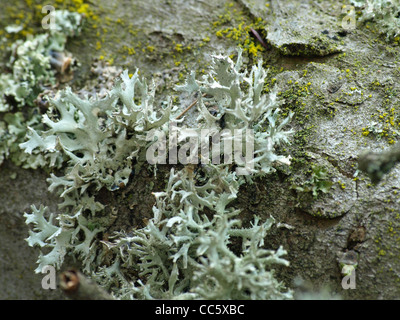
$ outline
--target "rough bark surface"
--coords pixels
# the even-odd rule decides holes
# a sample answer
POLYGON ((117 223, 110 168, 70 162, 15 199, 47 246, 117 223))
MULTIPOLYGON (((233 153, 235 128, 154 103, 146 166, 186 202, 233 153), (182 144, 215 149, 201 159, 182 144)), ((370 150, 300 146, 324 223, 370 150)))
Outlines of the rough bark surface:
MULTIPOLYGON (((266 217, 272 215, 278 222, 291 226, 278 228, 268 237, 267 246, 277 248, 280 244, 287 250, 290 267, 278 270, 277 275, 290 287, 295 289, 299 279, 303 279, 311 291, 327 290, 331 295, 339 294, 343 299, 393 299, 399 297, 400 289, 400 199, 399 184, 400 170, 397 166, 376 185, 372 185, 366 174, 357 171, 357 157, 367 150, 380 151, 388 148, 395 141, 400 119, 399 84, 400 57, 398 46, 386 42, 373 25, 358 24, 356 30, 344 31, 341 25, 342 4, 335 1, 259 1, 143 0, 127 1, 96 1, 97 28, 86 27, 81 36, 71 40, 67 48, 80 61, 81 66, 70 86, 80 87, 89 78, 91 60, 103 56, 114 64, 134 71, 137 66, 147 78, 153 77, 158 85, 161 97, 171 93, 173 85, 189 71, 206 69, 209 61, 208 54, 216 52, 232 54, 239 42, 231 38, 218 36, 215 22, 228 12, 232 13, 232 19, 219 27, 232 26, 239 18, 247 24, 260 17, 265 23, 266 40, 271 49, 258 52, 257 58, 248 55, 247 64, 261 58, 271 67, 271 81, 277 84, 286 102, 284 107, 297 113, 291 125, 297 132, 287 152, 295 158, 290 169, 279 168, 277 173, 242 188, 236 203, 242 210, 241 217, 246 223, 256 214, 266 217), (318 197, 293 187, 310 185, 313 167, 322 167, 327 171, 332 186, 326 194, 317 190, 318 197), (356 290, 344 290, 341 285, 342 279, 340 260, 350 251, 356 252, 356 290), (133 48, 135 54, 128 54, 126 47, 133 48), (385 134, 387 122, 391 126, 385 134)), ((32 204, 46 204, 55 212, 58 199, 46 191, 46 174, 40 170, 24 170, 6 162, 0 166, 0 285, 0 299, 55 299, 64 297, 60 293, 41 289, 41 276, 34 273, 37 250, 28 247, 24 239, 29 235, 22 216, 32 204)), ((145 173, 129 187, 140 196, 149 193, 149 177, 145 173)), ((122 194, 102 195, 105 202, 123 206, 128 200, 122 194)), ((2 27, 14 22, 7 8, 0 13, 2 27)), ((18 9, 26 13, 38 9, 29 7, 28 1, 18 1, 18 9)), ((151 199, 135 201, 150 215, 151 199)), ((182 97, 182 110, 191 103, 182 97)), ((161 187, 162 183, 155 181, 155 188, 161 187)), ((4 47, 0 52, 5 57, 4 47)))

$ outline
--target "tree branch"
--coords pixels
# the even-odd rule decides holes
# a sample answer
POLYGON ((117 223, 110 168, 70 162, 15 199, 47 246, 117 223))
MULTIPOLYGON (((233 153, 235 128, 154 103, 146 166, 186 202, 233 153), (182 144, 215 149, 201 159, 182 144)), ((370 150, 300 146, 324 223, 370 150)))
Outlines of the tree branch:
POLYGON ((114 298, 103 289, 94 282, 86 277, 81 273, 74 269, 70 269, 63 272, 60 276, 60 286, 64 293, 70 298, 76 300, 114 300, 114 298))
POLYGON ((400 143, 398 143, 388 150, 380 153, 374 153, 370 152, 360 156, 358 163, 359 163, 359 169, 367 173, 374 184, 378 183, 386 173, 388 173, 400 160, 400 143))

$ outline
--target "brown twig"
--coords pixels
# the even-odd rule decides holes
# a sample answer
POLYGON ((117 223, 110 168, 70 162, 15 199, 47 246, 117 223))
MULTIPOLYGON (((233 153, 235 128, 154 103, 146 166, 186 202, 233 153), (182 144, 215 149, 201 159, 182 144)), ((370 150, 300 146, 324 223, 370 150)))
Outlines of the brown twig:
POLYGON ((114 298, 103 289, 94 282, 86 277, 81 273, 74 269, 70 269, 63 272, 60 276, 60 286, 64 293, 70 298, 76 300, 114 300, 114 298))
MULTIPOLYGON (((180 118, 190 110, 198 101, 198 99, 197 99, 193 101, 181 114, 176 117, 176 119, 179 119, 180 118)), ((204 97, 207 95, 205 94, 201 95, 204 97)))
POLYGON ((258 41, 265 49, 269 49, 267 45, 263 39, 262 38, 257 31, 252 28, 250 28, 250 32, 258 41))

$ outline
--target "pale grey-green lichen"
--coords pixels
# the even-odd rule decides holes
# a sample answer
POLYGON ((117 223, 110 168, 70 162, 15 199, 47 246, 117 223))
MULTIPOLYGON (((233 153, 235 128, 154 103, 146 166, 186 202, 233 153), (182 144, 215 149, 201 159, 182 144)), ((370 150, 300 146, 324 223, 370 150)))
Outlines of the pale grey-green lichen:
MULTIPOLYGON (((284 102, 278 100, 276 86, 269 95, 262 95, 264 83, 267 73, 262 67, 262 60, 257 66, 253 66, 250 74, 241 71, 242 65, 241 50, 239 56, 235 65, 232 60, 220 55, 213 56, 213 66, 210 74, 203 76, 202 81, 196 81, 194 71, 188 78, 185 85, 177 87, 177 90, 192 93, 198 93, 200 98, 199 105, 200 114, 198 119, 202 128, 210 128, 227 129, 233 132, 237 130, 252 129, 255 137, 245 137, 253 139, 255 157, 247 165, 251 164, 251 169, 252 176, 259 176, 267 174, 274 170, 272 163, 277 162, 290 165, 290 157, 275 154, 275 146, 281 143, 288 143, 288 138, 292 132, 282 130, 292 117, 292 113, 280 122, 278 120, 280 111, 279 106, 284 102), (204 102, 218 106, 217 113, 213 115, 205 107, 204 102), (222 128, 219 121, 223 118, 225 126, 222 128), (205 94, 212 98, 201 97, 205 94), (242 86, 246 87, 246 91, 242 90, 242 86)), ((246 147, 241 134, 237 136, 233 135, 232 140, 243 141, 243 151, 246 147)))
POLYGON ((395 39, 397 42, 400 35, 400 0, 362 0, 360 1, 350 1, 357 7, 362 8, 361 13, 360 21, 364 21, 373 20, 377 25, 381 33, 386 35, 386 39, 392 41, 395 39))
MULTIPOLYGON (((51 167, 61 163, 66 162, 63 176, 56 176, 53 172, 48 180, 50 184, 49 191, 59 191, 60 197, 65 200, 60 206, 64 213, 59 215, 59 221, 68 221, 67 227, 60 226, 59 236, 63 239, 68 239, 68 245, 63 244, 64 247, 69 247, 76 251, 76 247, 85 247, 85 243, 91 244, 94 235, 103 229, 97 229, 90 232, 85 232, 85 239, 78 244, 77 233, 71 233, 70 226, 76 226, 78 230, 87 230, 88 224, 88 219, 83 217, 85 211, 90 211, 89 220, 94 224, 96 212, 103 209, 102 205, 94 200, 95 195, 103 186, 111 191, 119 189, 121 184, 126 185, 133 169, 133 160, 139 162, 144 160, 143 153, 150 142, 146 141, 147 131, 156 126, 165 127, 172 111, 172 104, 163 110, 162 116, 158 117, 153 109, 154 89, 149 91, 145 82, 140 80, 137 71, 131 78, 126 70, 111 92, 104 98, 81 99, 68 88, 60 92, 50 103, 55 107, 43 116, 43 123, 50 129, 38 132, 31 128, 28 140, 19 146, 29 154, 35 153, 42 154, 51 167), (142 98, 139 103, 135 94, 142 98)), ((48 256, 57 258, 52 264, 60 264, 63 260, 63 254, 58 254, 57 237, 49 237, 55 243, 54 250, 40 259, 38 270, 48 263, 48 256)), ((86 246, 87 255, 83 256, 83 261, 86 266, 85 271, 89 270, 94 257, 86 246)))
POLYGON ((55 16, 57 29, 50 29, 50 32, 33 36, 29 34, 25 40, 18 40, 11 46, 10 59, 7 65, 8 72, 0 74, 0 113, 1 117, 0 154, 0 164, 5 158, 9 158, 17 164, 27 168, 36 168, 47 164, 41 156, 29 155, 20 151, 19 146, 26 134, 27 125, 39 131, 43 129, 39 107, 35 105, 34 101, 46 88, 50 88, 56 84, 56 71, 53 64, 60 63, 57 59, 62 58, 67 37, 77 34, 80 29, 81 18, 79 14, 61 10, 57 10, 55 16))
POLYGON ((50 189, 64 186, 63 196, 75 190, 82 194, 89 186, 94 186, 97 191, 103 186, 110 190, 116 190, 121 183, 127 184, 132 170, 132 159, 144 161, 145 156, 141 154, 150 143, 146 140, 148 131, 156 127, 166 131, 172 108, 171 102, 163 111, 159 118, 153 109, 154 89, 148 90, 146 82, 140 80, 137 71, 131 78, 125 70, 109 95, 102 99, 81 99, 68 88, 60 92, 56 98, 51 100, 56 112, 49 112, 43 116, 42 122, 50 129, 38 132, 29 127, 31 134, 28 140, 19 146, 29 154, 36 152, 44 154, 49 161, 50 166, 54 166, 59 161, 64 160, 68 162, 68 170, 64 178, 59 178, 52 175, 50 189), (140 102, 135 100, 135 94, 140 96, 140 102))
MULTIPOLYGON (((46 264, 60 267, 67 253, 79 257, 87 274, 119 299, 283 299, 292 297, 292 292, 274 277, 273 267, 280 265, 287 266, 289 262, 282 257, 286 254, 285 249, 265 250, 264 238, 274 223, 272 216, 261 223, 257 216, 251 225, 244 228, 236 217, 240 211, 232 206, 241 186, 251 180, 247 178, 272 172, 274 163, 289 163, 289 157, 276 155, 274 146, 287 141, 291 131, 282 131, 289 118, 279 120, 279 103, 275 94, 261 95, 266 75, 260 62, 248 75, 241 70, 241 51, 235 65, 229 58, 219 55, 213 56, 211 73, 199 82, 192 73, 186 83, 176 89, 198 94, 199 128, 219 128, 223 115, 227 127, 232 129, 253 128, 256 155, 251 176, 237 175, 231 164, 203 164, 199 176, 192 164, 171 168, 165 191, 154 192, 153 216, 144 228, 117 231, 107 239, 99 238, 99 233, 110 227, 118 214, 108 217, 102 216, 103 205, 95 200, 95 196, 102 186, 112 191, 129 182, 131 169, 144 167, 146 149, 155 141, 147 141, 146 136, 153 128, 168 134, 168 123, 176 118, 175 108, 170 101, 165 109, 154 107, 154 88, 149 90, 145 82, 140 80, 137 71, 131 78, 126 70, 105 98, 81 99, 68 89, 61 92, 51 102, 52 107, 42 120, 49 129, 38 132, 32 129, 28 140, 20 146, 28 152, 41 154, 50 165, 63 164, 64 172, 62 176, 50 175, 50 190, 57 190, 64 201, 60 206, 60 213, 46 218, 46 207, 32 207, 32 213, 25 213, 26 223, 34 225, 27 243, 40 246, 44 253, 39 256, 37 272, 46 264), (213 115, 205 104, 217 105, 217 113, 213 115), (113 262, 105 263, 106 257, 111 257, 113 262)), ((179 128, 186 128, 184 120, 179 128)))

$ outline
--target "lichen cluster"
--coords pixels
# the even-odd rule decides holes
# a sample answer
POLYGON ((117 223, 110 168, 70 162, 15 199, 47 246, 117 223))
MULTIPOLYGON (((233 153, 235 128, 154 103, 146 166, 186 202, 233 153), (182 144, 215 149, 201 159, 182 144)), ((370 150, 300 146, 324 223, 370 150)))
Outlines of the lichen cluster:
POLYGON ((377 23, 378 26, 381 33, 386 35, 386 39, 389 41, 398 41, 400 38, 400 21, 399 14, 400 0, 393 0, 389 1, 385 0, 363 0, 361 1, 350 1, 357 7, 362 8, 361 15, 359 19, 361 22, 365 21, 372 20, 377 23))
MULTIPOLYGON (((156 113, 153 109, 154 89, 150 93, 146 84, 140 80, 137 72, 130 78, 126 70, 111 92, 104 98, 81 99, 68 88, 62 91, 52 101, 52 105, 56 108, 43 116, 43 123, 50 129, 39 132, 29 127, 31 133, 28 140, 19 146, 29 154, 41 154, 50 167, 56 167, 65 162, 64 176, 57 176, 52 173, 48 180, 50 184, 49 191, 60 191, 60 196, 64 201, 59 208, 68 213, 60 216, 62 231, 59 238, 63 238, 63 248, 70 248, 74 251, 80 253, 80 247, 91 243, 96 233, 101 232, 104 228, 97 228, 86 233, 85 244, 76 246, 76 232, 62 225, 67 221, 67 226, 76 225, 78 230, 87 228, 89 223, 96 226, 98 223, 83 217, 86 210, 93 216, 104 207, 95 200, 95 194, 104 187, 111 191, 117 190, 128 183, 133 167, 133 161, 143 160, 142 154, 149 142, 146 141, 146 132, 155 127, 161 127, 168 122, 172 107, 171 103, 164 111, 161 117, 157 118, 156 113), (134 93, 141 96, 140 103, 134 93)), ((64 255, 56 248, 49 254, 40 258, 38 270, 47 264, 54 264, 60 266, 63 261, 64 255), (49 263, 48 259, 51 255, 53 260, 49 263)), ((83 261, 86 265, 85 270, 89 270, 94 258, 87 249, 83 261)))
MULTIPOLYGON (((42 119, 45 130, 30 129, 28 140, 20 145, 28 154, 40 154, 49 166, 64 168, 57 175, 53 173, 49 179, 51 191, 57 192, 64 201, 60 205, 58 214, 49 216, 45 207, 32 207, 32 212, 25 214, 27 224, 33 225, 28 241, 31 246, 39 246, 43 250, 39 257, 37 273, 46 265, 61 266, 67 254, 77 257, 82 261, 83 271, 118 298, 125 299, 145 298, 194 299, 274 299, 291 298, 292 294, 274 276, 273 265, 288 265, 283 247, 272 250, 265 249, 264 238, 275 220, 271 217, 262 222, 256 216, 250 226, 242 227, 238 217, 239 211, 233 205, 241 186, 257 177, 273 172, 275 164, 289 164, 289 158, 275 154, 275 146, 288 141, 291 132, 282 129, 291 118, 279 119, 279 103, 274 90, 267 96, 262 94, 266 73, 261 64, 254 66, 249 74, 242 71, 240 50, 236 64, 230 58, 220 55, 212 56, 212 69, 200 82, 192 72, 185 84, 175 89, 198 98, 198 129, 254 129, 254 157, 247 175, 239 175, 236 166, 229 163, 205 163, 198 166, 194 164, 172 167, 164 191, 154 192, 153 216, 144 227, 120 230, 105 238, 101 236, 113 223, 119 211, 104 216, 104 205, 97 201, 96 194, 104 187, 111 192, 127 185, 137 171, 149 166, 146 162, 146 151, 156 140, 146 138, 153 129, 168 135, 170 121, 176 121, 177 109, 170 100, 163 109, 155 106, 155 87, 148 88, 137 72, 131 76, 125 70, 105 97, 80 98, 69 89, 61 91, 50 102, 51 107, 42 119)), ((240 139, 235 133, 232 138, 221 138, 222 145, 240 139)), ((178 120, 180 130, 187 129, 189 121, 178 120)), ((248 169, 247 164, 238 164, 243 169, 248 169)))
POLYGON ((18 146, 23 140, 26 134, 28 126, 39 130, 43 129, 40 106, 34 102, 40 93, 55 86, 57 81, 56 76, 57 69, 61 71, 70 58, 66 58, 64 54, 65 45, 68 37, 79 33, 81 18, 80 14, 59 10, 54 15, 57 28, 36 36, 28 35, 26 40, 18 40, 11 46, 11 56, 7 65, 8 71, 0 75, 0 113, 1 117, 0 124, 0 164, 6 158, 10 157, 16 164, 21 165, 25 168, 35 168, 46 165, 41 156, 30 156, 20 151, 18 146))

